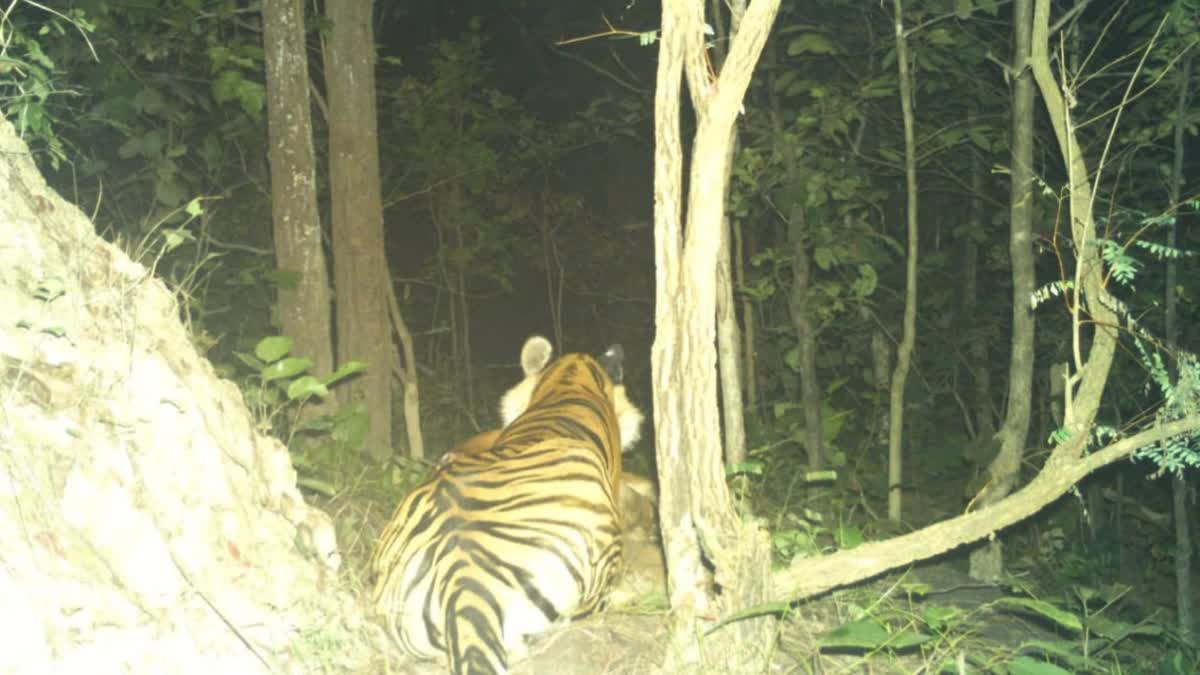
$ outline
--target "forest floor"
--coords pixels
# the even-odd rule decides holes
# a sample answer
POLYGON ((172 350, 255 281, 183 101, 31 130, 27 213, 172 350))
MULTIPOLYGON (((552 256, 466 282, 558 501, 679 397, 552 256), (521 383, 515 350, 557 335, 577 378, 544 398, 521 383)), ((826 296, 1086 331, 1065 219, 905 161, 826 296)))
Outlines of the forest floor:
MULTIPOLYGON (((936 560, 797 605, 784 621, 769 673, 888 673, 945 672, 1005 672, 1005 665, 1025 655, 1041 653, 1034 646, 1057 644, 1070 651, 1070 639, 1037 616, 1012 611, 997 601, 1014 595, 1014 587, 984 584, 968 578, 965 554, 936 560), (859 622, 888 627, 897 635, 918 635, 918 643, 899 650, 867 641, 854 649, 852 637, 829 641, 841 627, 859 622)), ((566 625, 532 642, 528 658, 513 665, 514 675, 574 675, 659 673, 668 640, 668 619, 661 549, 656 539, 627 543, 630 572, 615 591, 609 609, 593 617, 566 625)), ((444 665, 430 662, 414 663, 395 653, 380 654, 376 673, 444 674, 444 665)), ((382 510, 365 498, 342 503, 340 512, 375 513, 365 519, 379 522, 355 527, 356 532, 377 531, 382 525, 382 510)), ((369 552, 367 538, 348 541, 341 537, 349 569, 361 569, 369 552)))

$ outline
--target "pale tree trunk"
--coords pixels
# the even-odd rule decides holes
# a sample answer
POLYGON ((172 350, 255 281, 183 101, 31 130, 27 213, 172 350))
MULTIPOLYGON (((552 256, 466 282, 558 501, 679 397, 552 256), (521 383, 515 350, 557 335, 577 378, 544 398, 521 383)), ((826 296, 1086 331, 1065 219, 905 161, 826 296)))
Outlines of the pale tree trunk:
MULTIPOLYGON (((746 461, 745 427, 740 356, 742 347, 734 300, 731 257, 732 253, 730 242, 730 224, 727 214, 722 220, 720 231, 721 238, 716 279, 717 293, 717 318, 718 356, 726 465, 731 467, 746 461)), ((731 165, 736 146, 736 142, 730 144, 729 165, 731 165)))
POLYGON ((910 78, 907 42, 903 26, 903 9, 901 0, 894 0, 893 4, 897 62, 905 144, 906 197, 907 201, 906 218, 908 239, 906 269, 905 307, 901 342, 897 348, 896 366, 891 379, 889 427, 888 515, 890 520, 899 521, 902 517, 903 437, 904 392, 915 342, 916 322, 918 247, 918 202, 912 98, 913 94, 910 78))
POLYGON ((1035 0, 1030 64, 1068 172, 1071 234, 1075 245, 1077 266, 1072 276, 1078 290, 1069 297, 1074 345, 1073 373, 1066 389, 1065 426, 1070 438, 1052 450, 1041 471, 1030 483, 1002 501, 906 535, 817 558, 802 559, 772 575, 773 596, 793 600, 802 599, 927 558, 980 539, 1031 516, 1059 498, 1090 473, 1130 456, 1137 449, 1200 429, 1200 414, 1153 426, 1106 446, 1086 452, 1089 434, 1098 411, 1115 351, 1118 324, 1103 286, 1103 266, 1097 247, 1087 244, 1096 238, 1090 174, 1050 65, 1048 48, 1050 0, 1035 0), (1086 324, 1091 327, 1091 345, 1081 344, 1081 328, 1086 324), (1086 312, 1080 301, 1080 295, 1086 300, 1086 312))
MULTIPOLYGON (((722 208, 723 219, 721 224, 716 283, 718 358, 726 467, 733 467, 744 462, 746 458, 745 426, 741 368, 742 345, 734 298, 734 281, 732 257, 734 253, 731 243, 731 223, 726 209, 722 208)), ((737 32, 741 18, 745 10, 745 1, 741 0, 730 5, 731 13, 728 31, 724 21, 719 0, 710 0, 709 14, 717 39, 709 54, 714 68, 719 69, 723 64, 728 45, 728 34, 737 32)), ((727 152, 727 165, 731 167, 739 146, 735 127, 727 152)))
POLYGON ((718 407, 716 336, 717 274, 734 123, 752 73, 778 9, 779 0, 756 0, 742 13, 742 3, 730 4, 736 30, 719 76, 712 81, 705 50, 704 0, 666 0, 663 5, 655 113, 656 126, 655 181, 656 335, 652 353, 656 439, 660 485, 660 515, 668 564, 668 588, 676 622, 663 671, 678 672, 697 669, 703 653, 704 666, 718 672, 764 672, 774 625, 766 619, 736 621, 699 640, 698 618, 724 617, 766 600, 770 555, 766 534, 753 523, 742 521, 735 512, 724 474, 718 407), (686 71, 698 123, 692 146, 686 228, 683 222, 683 145, 680 137, 681 79, 686 71), (711 563, 720 595, 707 582, 702 555, 711 563))
POLYGON ((1070 112, 1052 72, 1048 53, 1050 0, 1035 0, 1030 66, 1047 110, 1067 171, 1069 194, 1069 212, 1071 232, 1078 262, 1074 271, 1074 287, 1071 300, 1073 361, 1071 375, 1066 387, 1064 407, 1064 425, 1072 439, 1053 450, 1050 466, 1056 458, 1075 459, 1083 450, 1102 397, 1116 345, 1118 319, 1110 308, 1113 304, 1104 287, 1103 263, 1093 242, 1095 234, 1093 186, 1082 148, 1076 136, 1070 112), (1085 360, 1082 330, 1085 310, 1093 323, 1092 340, 1085 360))
POLYGON ((312 359, 312 374, 323 377, 333 370, 333 350, 331 340, 331 298, 317 202, 303 6, 299 0, 267 0, 262 7, 268 120, 272 216, 277 268, 299 274, 295 288, 279 287, 278 313, 283 333, 293 339, 293 354, 312 359))
MULTIPOLYGON (((1173 508, 1175 527, 1175 570, 1178 631, 1184 643, 1191 644, 1195 632, 1191 580, 1192 544, 1190 540, 1187 483, 1183 475, 1177 475, 1172 478, 1173 508)), ((1191 96, 1189 86, 1194 52, 1189 51, 1180 67, 1173 149, 1174 153, 1172 173, 1169 189, 1170 209, 1179 208, 1184 178, 1183 174, 1185 121, 1191 96)), ((1166 262, 1166 321, 1165 332, 1169 348, 1178 349, 1177 295, 1176 286, 1178 271, 1176 258, 1168 258, 1166 262)), ((1177 217, 1171 222, 1167 245, 1174 249, 1179 241, 1177 217)))
POLYGON ((385 461, 392 453, 391 425, 392 409, 392 349, 387 300, 390 282, 385 254, 378 152, 374 70, 375 54, 371 21, 373 3, 369 0, 346 0, 327 4, 326 13, 332 24, 324 54, 329 108, 329 158, 331 193, 331 212, 336 303, 338 363, 359 360, 367 362, 368 370, 345 389, 344 402, 362 398, 371 421, 366 449, 373 461, 385 461))
MULTIPOLYGON (((964 325, 977 325, 976 316, 979 310, 978 297, 978 285, 981 267, 980 262, 979 237, 986 229, 983 193, 985 182, 985 160, 977 153, 972 153, 970 175, 971 192, 963 269, 963 295, 960 307, 961 320, 964 325)), ((990 336, 980 329, 968 333, 970 341, 967 347, 970 362, 968 368, 974 389, 969 422, 973 438, 990 441, 996 430, 992 412, 989 350, 988 345, 990 336)), ((968 125, 973 126, 978 118, 972 110, 968 115, 968 125)))
MULTIPOLYGON (((1010 244, 1010 260, 1012 272, 1012 328, 1008 394, 1006 415, 1000 433, 1000 449, 989 468, 990 480, 975 501, 980 508, 989 506, 1007 497, 1016 485, 1024 455, 1032 409, 1035 323, 1030 301, 1035 288, 1035 264, 1032 244, 1033 156, 1033 125, 1034 83, 1028 67, 1032 26, 1032 0, 1014 0, 1014 53, 1012 63, 1013 82, 1011 135, 1010 244)), ((1003 574, 1002 544, 998 538, 971 552, 970 575, 975 579, 995 581, 1003 574)))

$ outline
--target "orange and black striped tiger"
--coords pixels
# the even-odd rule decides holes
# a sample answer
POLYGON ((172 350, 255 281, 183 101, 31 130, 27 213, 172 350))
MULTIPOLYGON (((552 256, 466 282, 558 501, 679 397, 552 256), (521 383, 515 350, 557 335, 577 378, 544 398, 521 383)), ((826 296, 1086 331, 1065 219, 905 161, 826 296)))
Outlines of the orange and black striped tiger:
POLYGON ((503 427, 490 447, 466 446, 439 464, 432 477, 406 497, 383 532, 370 563, 376 581, 372 598, 394 637, 407 652, 426 659, 447 655, 452 673, 506 673, 509 659, 523 654, 525 637, 543 632, 558 620, 585 615, 598 607, 620 567, 622 554, 616 498, 621 474, 621 451, 637 441, 642 415, 626 398, 622 381, 623 350, 614 346, 597 359, 581 354, 568 354, 551 363, 551 343, 537 335, 527 340, 520 355, 525 379, 502 397, 503 427))

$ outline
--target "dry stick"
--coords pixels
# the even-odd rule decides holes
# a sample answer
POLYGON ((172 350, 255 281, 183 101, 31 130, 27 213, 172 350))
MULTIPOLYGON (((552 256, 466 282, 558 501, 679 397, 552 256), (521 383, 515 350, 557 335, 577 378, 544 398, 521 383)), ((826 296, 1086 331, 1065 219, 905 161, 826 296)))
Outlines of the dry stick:
POLYGON ((387 286, 389 313, 392 324, 400 340, 403 352, 403 363, 392 362, 392 370, 403 386, 405 417, 405 425, 409 443, 409 456, 422 459, 425 455, 419 415, 419 393, 414 349, 412 336, 401 313, 393 286, 390 282, 387 286), (416 414, 409 414, 412 408, 416 408, 416 414))

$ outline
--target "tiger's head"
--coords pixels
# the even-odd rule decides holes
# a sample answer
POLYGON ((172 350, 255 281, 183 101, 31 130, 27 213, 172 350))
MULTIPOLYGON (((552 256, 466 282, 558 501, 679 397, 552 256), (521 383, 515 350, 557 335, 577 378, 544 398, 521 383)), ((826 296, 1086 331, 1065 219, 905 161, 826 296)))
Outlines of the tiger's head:
MULTIPOLYGON (((502 425, 506 427, 529 407, 530 401, 541 375, 551 360, 553 349, 550 342, 542 336, 534 335, 527 339, 521 351, 521 364, 525 378, 502 396, 500 407, 502 425)), ((628 399, 623 379, 623 348, 619 345, 610 346, 597 360, 613 382, 613 405, 617 417, 622 449, 627 451, 639 441, 644 414, 628 399)))

